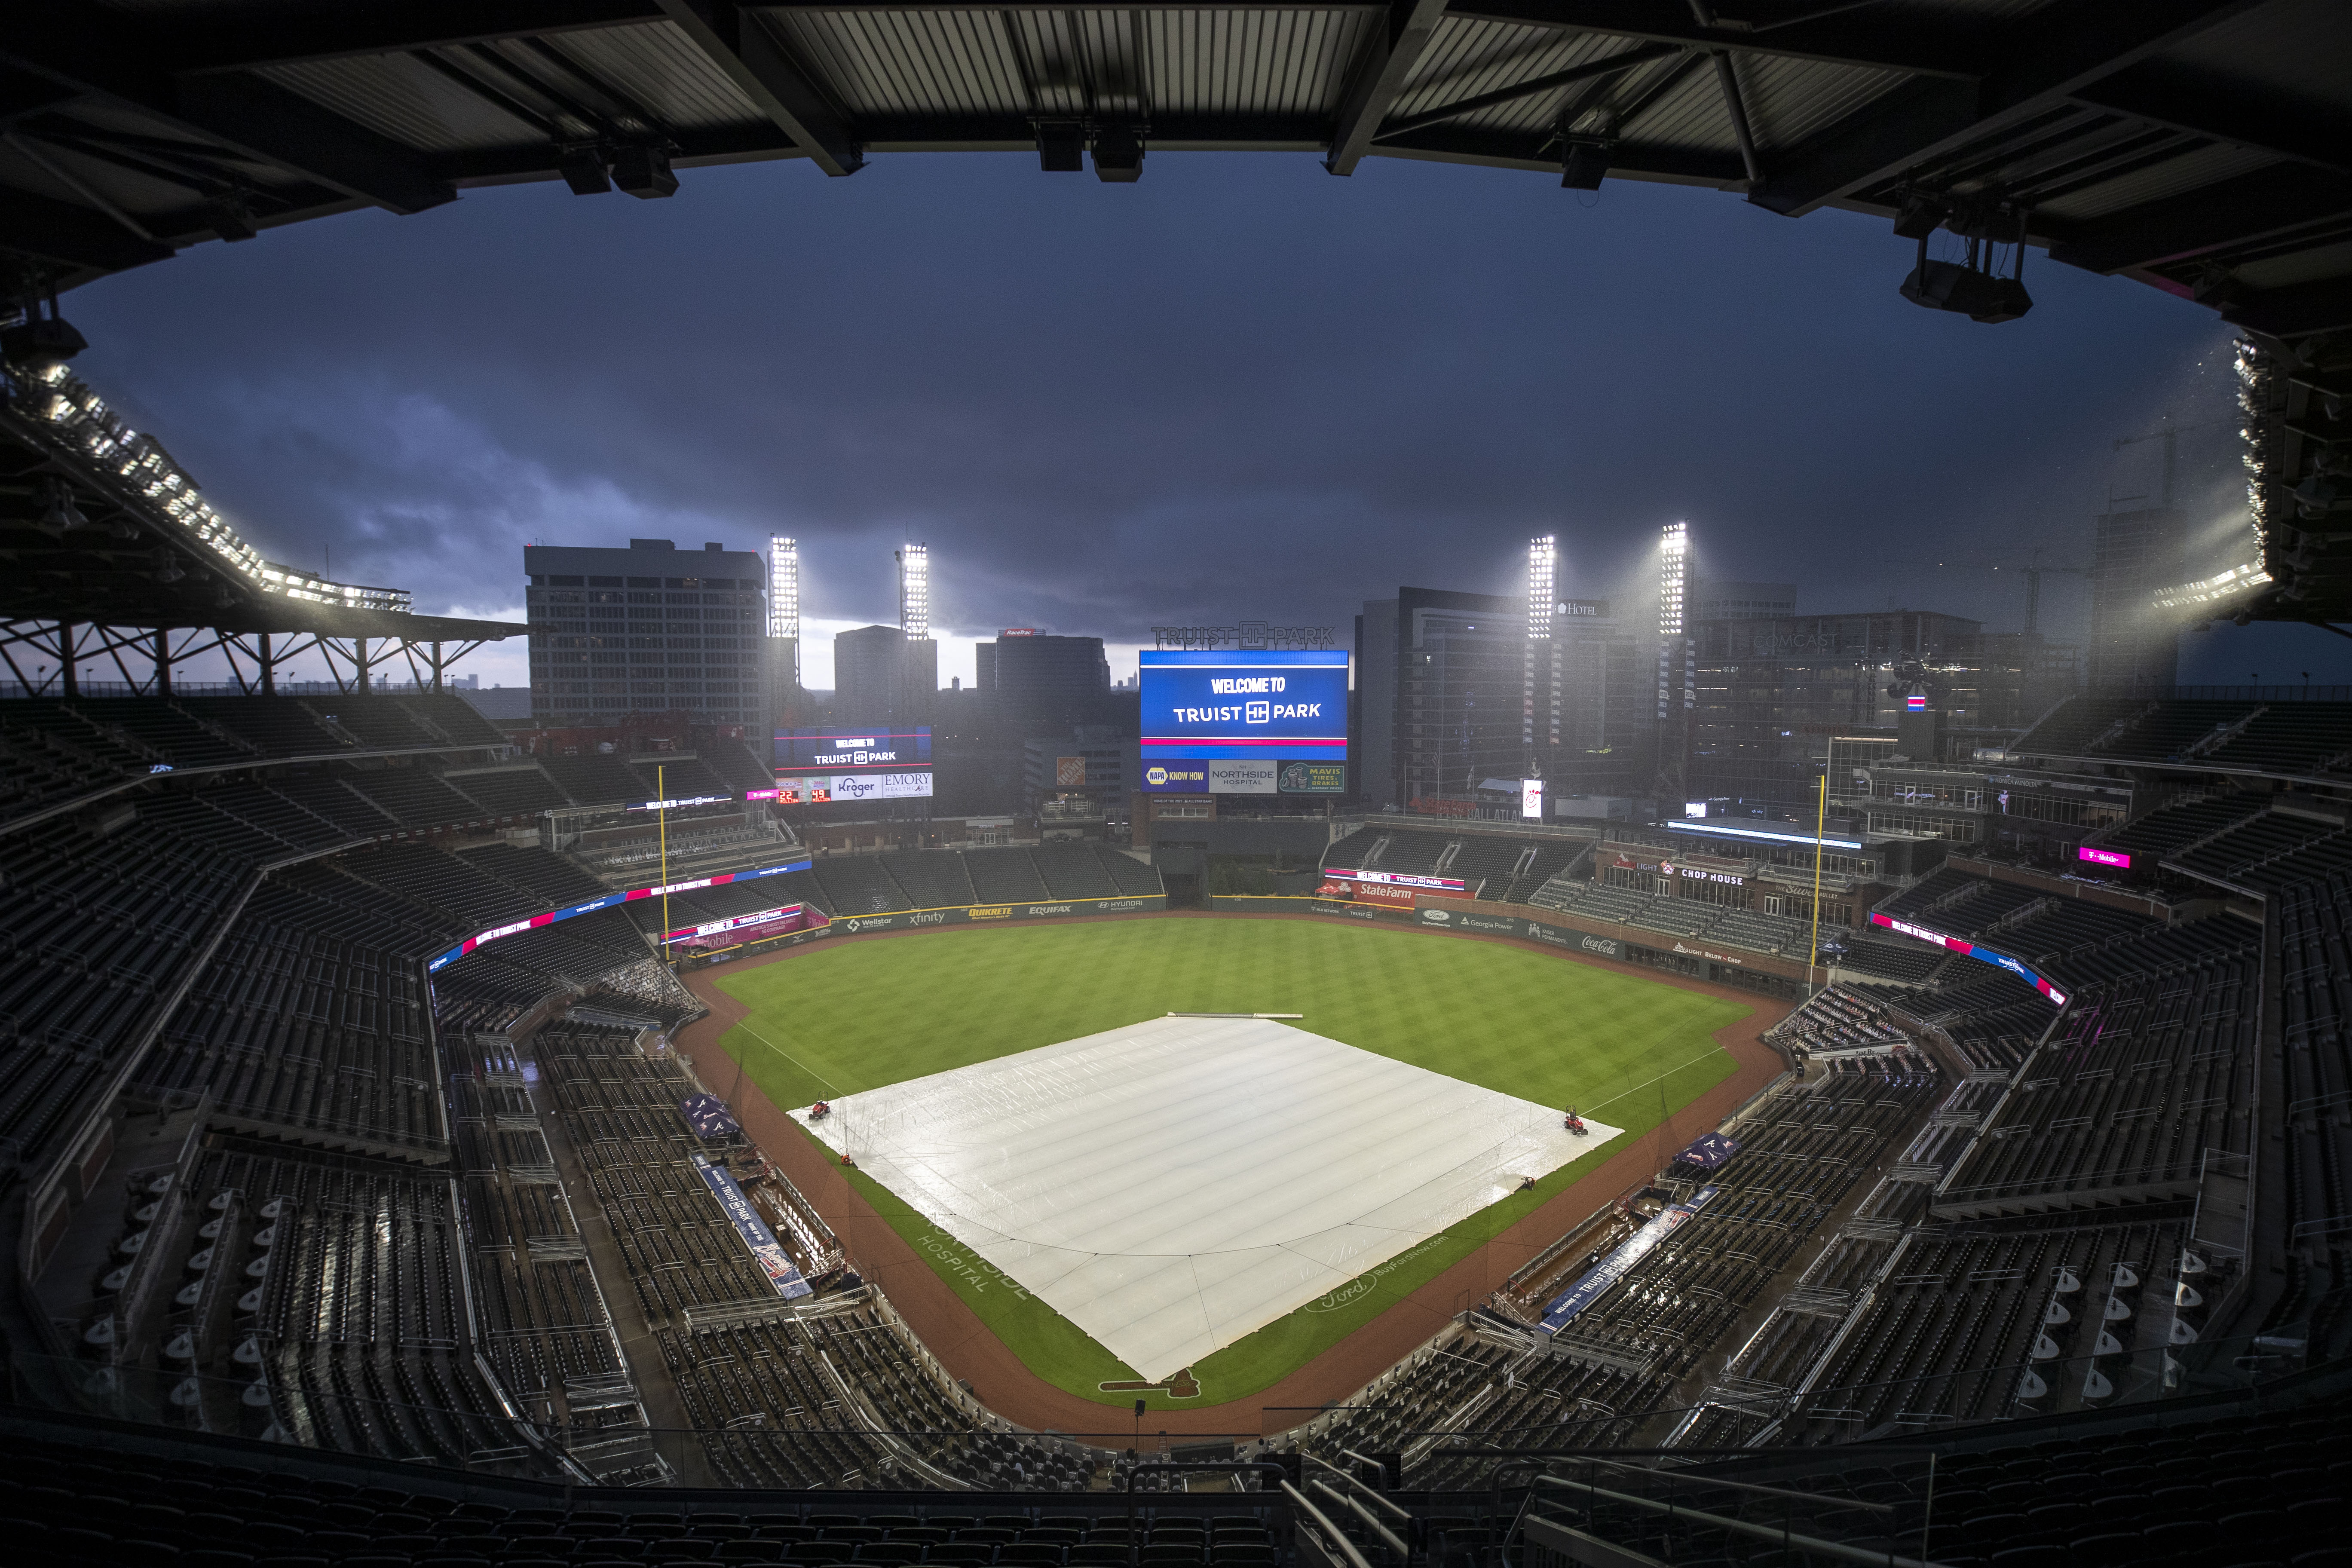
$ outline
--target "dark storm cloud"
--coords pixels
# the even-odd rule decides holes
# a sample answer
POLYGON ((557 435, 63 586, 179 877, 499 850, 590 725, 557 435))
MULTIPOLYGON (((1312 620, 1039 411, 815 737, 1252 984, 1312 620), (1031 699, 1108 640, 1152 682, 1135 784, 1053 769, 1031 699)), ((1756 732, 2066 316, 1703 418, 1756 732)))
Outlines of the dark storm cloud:
MULTIPOLYGON (((572 198, 555 186, 484 191, 414 219, 356 214, 198 252, 87 289, 68 308, 96 344, 83 369, 156 432, 270 554, 415 589, 424 606, 511 607, 527 540, 616 543, 635 532, 751 547, 773 528, 804 540, 813 616, 887 617, 890 546, 909 536, 932 544, 941 627, 1034 624, 1133 642, 1151 623, 1265 613, 1333 621, 1403 582, 1507 591, 1528 534, 1559 531, 1576 586, 1594 592, 1636 568, 1661 521, 1691 519, 1706 571, 1802 580, 1808 609, 1903 601, 2016 622, 2005 584, 1923 577, 1922 553, 2048 545, 2078 554, 2116 470, 2109 442, 2158 418, 2228 418, 2224 336, 2209 314, 2132 284, 2030 263, 2034 314, 1997 329, 1916 310, 1894 293, 1911 252, 1879 222, 1831 212, 1791 224, 1713 193, 1618 184, 1580 200, 1540 176, 1375 160, 1343 182, 1306 158, 1165 155, 1134 188, 1041 175, 1022 157, 884 158, 853 180, 827 182, 799 163, 691 172, 673 202, 572 198)), ((2227 504, 2226 441, 2198 474, 2227 504)))

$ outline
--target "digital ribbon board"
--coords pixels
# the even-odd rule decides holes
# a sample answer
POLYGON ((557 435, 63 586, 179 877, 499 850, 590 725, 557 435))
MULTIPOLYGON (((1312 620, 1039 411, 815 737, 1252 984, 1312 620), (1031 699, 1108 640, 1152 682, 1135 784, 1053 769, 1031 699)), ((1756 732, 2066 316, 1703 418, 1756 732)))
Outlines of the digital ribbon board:
POLYGON ((2069 998, 2067 994, 2013 957, 1973 942, 1874 911, 1869 918, 1873 926, 1907 936, 2010 972, 2029 984, 2053 1005, 2063 1007, 2069 998))
POLYGON ((748 881, 809 868, 813 862, 805 856, 782 865, 723 874, 658 886, 616 891, 593 900, 541 913, 478 932, 428 963, 427 973, 434 973, 492 941, 639 900, 748 881))

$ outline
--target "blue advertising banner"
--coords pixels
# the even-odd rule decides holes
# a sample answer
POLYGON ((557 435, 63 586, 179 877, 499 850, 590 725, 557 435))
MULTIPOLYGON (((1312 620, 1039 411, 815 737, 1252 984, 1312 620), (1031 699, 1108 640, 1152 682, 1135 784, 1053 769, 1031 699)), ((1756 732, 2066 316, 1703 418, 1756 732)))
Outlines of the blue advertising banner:
POLYGON ((772 1283, 778 1294, 790 1300, 814 1294, 726 1167, 697 1154, 694 1161, 705 1183, 772 1283))
POLYGON ((1143 650, 1139 654, 1141 757, 1146 765, 1167 759, 1259 759, 1342 763, 1346 762, 1349 655, 1338 650, 1143 650))
POLYGON ((1701 1188, 1686 1202, 1671 1205, 1656 1215, 1549 1305, 1540 1323, 1546 1333, 1555 1334, 1620 1280, 1672 1233, 1696 1215, 1720 1189, 1711 1185, 1701 1188))

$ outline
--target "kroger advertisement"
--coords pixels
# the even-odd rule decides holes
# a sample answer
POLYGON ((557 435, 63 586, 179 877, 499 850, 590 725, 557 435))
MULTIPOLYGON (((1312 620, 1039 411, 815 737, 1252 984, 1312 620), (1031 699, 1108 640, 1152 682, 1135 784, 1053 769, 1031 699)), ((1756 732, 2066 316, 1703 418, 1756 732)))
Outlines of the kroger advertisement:
POLYGON ((1139 654, 1142 761, 1257 759, 1328 763, 1346 762, 1349 656, 1339 650, 1143 650, 1139 654))
POLYGON ((778 778, 777 804, 787 805, 931 797, 933 791, 933 774, 927 769, 910 773, 882 772, 823 775, 811 778, 778 778))

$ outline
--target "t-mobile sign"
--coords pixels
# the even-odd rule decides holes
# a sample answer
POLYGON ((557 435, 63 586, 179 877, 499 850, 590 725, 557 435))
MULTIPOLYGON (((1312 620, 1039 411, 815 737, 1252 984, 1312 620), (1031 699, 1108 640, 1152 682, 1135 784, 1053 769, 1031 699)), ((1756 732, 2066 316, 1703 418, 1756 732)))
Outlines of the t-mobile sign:
POLYGON ((2078 858, 2081 861, 2119 868, 2131 868, 2132 857, 2127 853, 2084 846, 2078 847, 2078 858))

